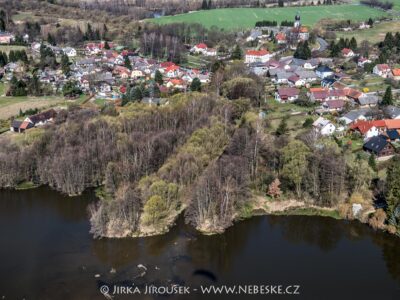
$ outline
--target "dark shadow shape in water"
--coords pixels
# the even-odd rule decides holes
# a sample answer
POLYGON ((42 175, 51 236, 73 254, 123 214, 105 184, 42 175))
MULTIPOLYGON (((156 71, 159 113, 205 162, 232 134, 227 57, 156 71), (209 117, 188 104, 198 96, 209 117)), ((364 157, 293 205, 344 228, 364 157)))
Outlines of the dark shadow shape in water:
POLYGON ((202 269, 198 269, 193 272, 194 277, 195 276, 202 276, 207 278, 214 282, 217 282, 217 277, 210 271, 209 271, 202 269))

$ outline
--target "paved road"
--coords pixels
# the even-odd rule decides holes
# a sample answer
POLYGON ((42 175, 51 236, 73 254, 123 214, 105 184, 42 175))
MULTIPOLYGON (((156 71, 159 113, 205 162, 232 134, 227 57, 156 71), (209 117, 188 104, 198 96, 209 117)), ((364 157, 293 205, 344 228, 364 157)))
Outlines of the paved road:
POLYGON ((317 49, 316 50, 321 52, 325 51, 328 47, 328 43, 323 39, 319 37, 316 38, 318 39, 316 39, 318 43, 321 46, 317 49))

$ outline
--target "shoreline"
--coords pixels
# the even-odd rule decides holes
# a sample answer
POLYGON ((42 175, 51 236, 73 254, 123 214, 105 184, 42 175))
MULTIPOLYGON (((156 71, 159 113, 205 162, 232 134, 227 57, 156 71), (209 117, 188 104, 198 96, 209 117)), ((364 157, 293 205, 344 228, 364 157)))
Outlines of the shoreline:
MULTIPOLYGON (((204 235, 210 236, 224 233, 229 227, 234 226, 238 222, 258 216, 266 216, 270 215, 283 216, 316 216, 333 218, 337 220, 355 220, 375 230, 369 223, 356 217, 352 219, 346 218, 341 216, 337 207, 324 207, 308 204, 304 201, 292 199, 284 200, 273 200, 261 195, 253 195, 254 200, 250 209, 249 213, 243 216, 237 215, 233 221, 231 226, 224 228, 220 227, 211 229, 207 224, 194 228, 199 232, 204 235)), ((172 227, 176 225, 177 220, 187 207, 184 203, 179 210, 167 216, 160 224, 154 225, 146 225, 141 223, 138 230, 134 232, 130 231, 126 231, 122 234, 111 234, 100 237, 103 238, 113 239, 132 238, 142 238, 162 235, 168 233, 172 227)), ((9 188, 10 190, 21 191, 34 189, 44 186, 30 182, 21 182, 18 186, 9 188)), ((101 192, 101 186, 93 188, 98 201, 107 201, 106 195, 101 192)), ((392 233, 385 228, 377 228, 381 230, 395 236, 399 236, 395 233, 392 233)), ((369 216, 377 210, 368 212, 369 216)), ((68 197, 74 197, 70 195, 68 197)))

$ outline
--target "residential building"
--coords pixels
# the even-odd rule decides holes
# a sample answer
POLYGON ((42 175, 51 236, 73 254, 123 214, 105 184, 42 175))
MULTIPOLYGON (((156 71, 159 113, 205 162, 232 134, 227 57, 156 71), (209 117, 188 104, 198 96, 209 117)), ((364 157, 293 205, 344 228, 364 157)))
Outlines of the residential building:
POLYGON ((246 53, 245 58, 245 62, 248 64, 252 63, 256 63, 260 62, 265 63, 270 60, 271 56, 272 57, 268 50, 263 49, 261 50, 248 50, 246 53))

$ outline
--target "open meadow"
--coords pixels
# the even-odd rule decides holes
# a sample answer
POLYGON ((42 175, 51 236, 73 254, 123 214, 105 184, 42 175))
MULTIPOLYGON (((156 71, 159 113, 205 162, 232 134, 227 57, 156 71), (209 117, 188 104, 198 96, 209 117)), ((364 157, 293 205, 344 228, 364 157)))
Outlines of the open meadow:
POLYGON ((235 8, 207 10, 172 16, 168 16, 149 20, 150 22, 154 22, 160 24, 177 23, 175 22, 199 23, 207 27, 216 26, 228 30, 253 28, 257 21, 266 20, 276 21, 280 22, 284 20, 293 20, 297 12, 300 12, 303 24, 311 26, 323 19, 329 18, 339 20, 366 20, 371 17, 376 18, 383 17, 387 15, 384 11, 356 4, 346 4, 344 5, 322 6, 294 7, 274 8, 235 8))
POLYGON ((354 36, 357 40, 359 42, 366 40, 372 43, 376 43, 384 40, 385 36, 387 32, 400 32, 400 21, 396 20, 398 21, 382 22, 378 24, 374 24, 373 28, 358 30, 346 32, 340 31, 341 32, 336 32, 337 38, 351 38, 354 36))

